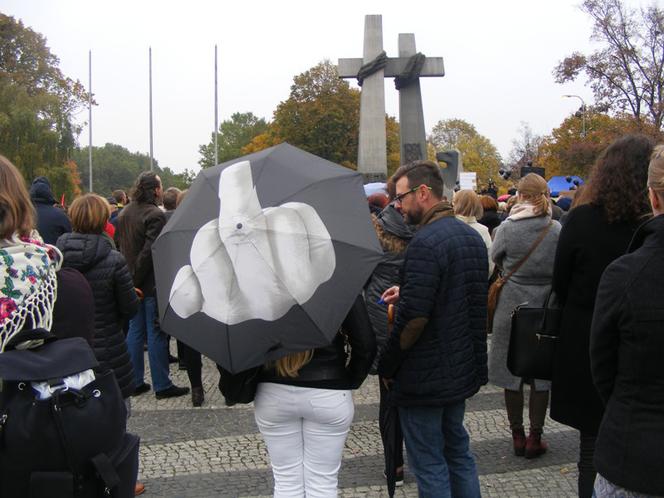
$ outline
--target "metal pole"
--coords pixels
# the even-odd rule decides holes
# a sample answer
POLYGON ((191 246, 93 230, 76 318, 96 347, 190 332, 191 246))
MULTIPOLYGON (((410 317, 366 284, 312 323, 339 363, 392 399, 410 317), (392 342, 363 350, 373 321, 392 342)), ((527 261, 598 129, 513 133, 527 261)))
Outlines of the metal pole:
POLYGON ((91 57, 91 50, 89 50, 89 95, 88 99, 89 111, 89 172, 89 192, 93 192, 93 183, 92 160, 92 112, 91 108, 92 102, 92 96, 91 57))
POLYGON ((217 74, 218 76, 217 55, 217 46, 215 43, 215 60, 214 69, 215 67, 214 76, 214 90, 215 98, 214 121, 214 149, 215 165, 219 164, 218 163, 218 81, 217 74))
POLYGON ((564 98, 577 98, 581 101, 582 105, 582 135, 585 139, 586 135, 586 107, 584 99, 580 96, 579 95, 567 94, 568 95, 563 95, 564 98))
POLYGON ((152 95, 152 56, 151 47, 149 47, 149 130, 150 138, 149 136, 150 146, 150 171, 153 171, 153 118, 152 95))

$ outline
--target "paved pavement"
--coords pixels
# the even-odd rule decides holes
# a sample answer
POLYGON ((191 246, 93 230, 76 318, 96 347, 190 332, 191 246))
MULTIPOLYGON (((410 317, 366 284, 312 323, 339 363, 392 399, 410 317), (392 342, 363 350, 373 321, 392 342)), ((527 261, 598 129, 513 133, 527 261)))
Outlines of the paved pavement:
MULTIPOLYGON (((254 421, 252 405, 226 407, 216 386, 218 375, 212 363, 205 360, 203 376, 206 400, 202 408, 193 408, 189 396, 166 400, 156 400, 152 392, 133 398, 132 417, 129 422, 129 430, 141 436, 141 467, 139 479, 146 484, 145 497, 176 498, 241 497, 271 497, 272 479, 267 452, 254 421)), ((483 497, 576 497, 576 455, 578 448, 577 433, 547 418, 545 437, 550 445, 549 452, 540 458, 532 460, 516 457, 511 452, 511 439, 503 406, 501 390, 487 385, 467 403, 466 426, 472 438, 472 449, 478 466, 483 497)), ((387 497, 383 474, 383 458, 377 421, 378 405, 378 385, 375 377, 369 377, 362 387, 354 393, 356 409, 355 419, 347 442, 339 478, 340 497, 387 497)), ((406 470, 405 485, 397 491, 397 497, 415 497, 417 492, 413 476, 406 470)), ((172 365, 171 370, 173 381, 179 385, 188 385, 186 374, 172 365)))

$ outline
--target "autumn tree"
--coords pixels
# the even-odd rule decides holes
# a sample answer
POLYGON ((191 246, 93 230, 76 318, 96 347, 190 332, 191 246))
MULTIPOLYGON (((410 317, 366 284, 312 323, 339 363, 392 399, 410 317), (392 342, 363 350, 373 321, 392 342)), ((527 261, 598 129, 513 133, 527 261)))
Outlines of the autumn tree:
POLYGON ((581 118, 574 115, 564 120, 559 127, 555 128, 550 135, 544 138, 539 149, 539 161, 537 165, 546 168, 547 177, 558 175, 577 175, 583 178, 587 178, 594 163, 601 152, 616 139, 628 133, 647 133, 658 141, 663 138, 654 125, 639 123, 632 115, 611 116, 605 113, 597 112, 591 109, 586 115, 586 132, 584 136, 583 132, 581 118))
MULTIPOLYGON (((218 162, 222 163, 241 156, 243 147, 247 146, 253 138, 263 133, 267 130, 267 123, 265 119, 256 117, 253 113, 249 112, 241 113, 237 112, 232 114, 230 119, 222 122, 219 127, 219 131, 217 137, 217 148, 218 162)), ((214 134, 211 134, 211 139, 209 143, 199 147, 199 152, 201 156, 198 162, 203 169, 215 165, 214 134)))
POLYGON ((502 179, 497 175, 502 163, 500 155, 489 139, 479 133, 473 124, 461 119, 440 120, 433 128, 428 141, 439 151, 449 149, 458 149, 461 153, 463 170, 477 173, 478 186, 486 187, 490 179, 494 180, 498 185, 502 186, 502 179))
POLYGON ((59 68, 59 60, 47 47, 45 38, 12 17, 0 13, 0 149, 19 169, 28 181, 40 175, 48 176, 56 195, 74 196, 77 190, 77 179, 75 173, 67 163, 80 130, 73 118, 75 112, 86 103, 87 97, 82 84, 65 76, 59 68))
POLYGON ((506 162, 506 169, 512 172, 512 179, 520 178, 520 169, 530 163, 534 166, 540 166, 541 158, 541 147, 545 138, 533 132, 533 131, 528 123, 522 122, 516 136, 512 141, 512 146, 506 162))
MULTIPOLYGON (((358 149, 360 94, 358 90, 352 89, 347 82, 339 78, 336 66, 325 60, 300 75, 295 76, 288 99, 280 103, 274 113, 272 121, 265 132, 255 137, 242 151, 245 154, 258 151, 285 141, 293 145, 324 158, 351 168, 356 168, 358 149)), ((399 165, 399 125, 393 117, 386 116, 388 171, 394 171, 399 165)))
POLYGON ((664 11, 654 3, 648 7, 637 10, 626 7, 621 0, 584 0, 580 8, 593 19, 593 29, 591 39, 602 46, 597 51, 587 54, 576 52, 565 58, 554 70, 555 79, 559 83, 576 80, 582 73, 586 76, 588 84, 593 92, 596 104, 614 112, 631 114, 639 122, 650 121, 657 129, 661 129, 664 116, 664 11))

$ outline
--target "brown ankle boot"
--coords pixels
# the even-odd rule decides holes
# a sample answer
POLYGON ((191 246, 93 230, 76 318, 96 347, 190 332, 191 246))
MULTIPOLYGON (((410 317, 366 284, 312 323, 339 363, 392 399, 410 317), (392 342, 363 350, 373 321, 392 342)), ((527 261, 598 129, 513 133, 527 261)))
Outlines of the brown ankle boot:
POLYGON ((526 444, 526 438, 525 433, 523 428, 517 429, 512 430, 513 446, 515 456, 524 456, 525 452, 526 444))
POLYGON ((542 440, 541 433, 536 433, 531 430, 529 435, 526 440, 525 451, 525 458, 530 459, 538 457, 545 453, 547 451, 548 445, 542 440))

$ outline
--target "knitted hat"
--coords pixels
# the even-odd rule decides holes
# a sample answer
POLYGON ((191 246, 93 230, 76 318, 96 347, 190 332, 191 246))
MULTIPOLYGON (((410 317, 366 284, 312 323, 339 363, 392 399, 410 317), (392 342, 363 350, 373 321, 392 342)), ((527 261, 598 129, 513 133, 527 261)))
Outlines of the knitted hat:
POLYGON ((57 295, 57 286, 56 271, 61 267, 62 255, 55 247, 45 244, 37 239, 15 239, 0 242, 0 351, 4 351, 9 340, 24 329, 39 328, 50 330, 54 303, 57 295))

